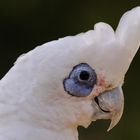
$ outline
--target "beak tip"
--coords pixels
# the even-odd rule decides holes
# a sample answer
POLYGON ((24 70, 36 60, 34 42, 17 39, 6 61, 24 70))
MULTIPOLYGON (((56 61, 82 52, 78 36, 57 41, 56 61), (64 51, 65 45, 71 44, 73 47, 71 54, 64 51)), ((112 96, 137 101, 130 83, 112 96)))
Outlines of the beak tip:
POLYGON ((114 124, 111 120, 111 123, 108 129, 107 128, 107 132, 108 132, 115 127, 116 123, 114 124))
POLYGON ((108 132, 116 126, 116 124, 115 124, 111 122, 111 123, 108 129, 107 128, 107 132, 108 132))
POLYGON ((108 129, 107 128, 107 132, 108 132, 116 126, 119 121, 116 122, 112 121, 111 122, 111 123, 108 129))
POLYGON ((111 122, 109 128, 107 129, 107 133, 108 132, 116 126, 120 120, 122 116, 123 112, 123 105, 119 113, 118 114, 114 114, 111 120, 111 122))

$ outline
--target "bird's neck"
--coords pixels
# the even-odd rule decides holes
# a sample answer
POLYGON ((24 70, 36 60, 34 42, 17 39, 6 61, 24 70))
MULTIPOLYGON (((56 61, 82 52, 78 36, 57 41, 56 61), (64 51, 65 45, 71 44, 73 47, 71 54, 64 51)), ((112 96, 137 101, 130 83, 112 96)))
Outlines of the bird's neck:
POLYGON ((77 129, 74 129, 72 128, 60 130, 48 129, 45 127, 36 127, 36 126, 32 124, 32 125, 27 123, 23 121, 11 121, 13 122, 9 122, 1 124, 0 125, 0 140, 32 140, 48 140, 78 140, 78 134, 77 129))
MULTIPOLYGON (((25 102, 22 99, 17 101, 19 102, 14 101, 14 96, 13 98, 9 96, 10 95, 10 90, 3 89, 1 86, 0 91, 0 136, 0 140, 78 140, 78 135, 77 128, 73 126, 69 126, 62 124, 63 120, 61 120, 53 121, 53 117, 54 117, 58 118, 52 114, 52 116, 47 117, 42 114, 42 116, 37 116, 41 114, 41 110, 34 105, 30 106, 29 108, 28 103, 23 106, 20 106, 20 102, 25 102), (45 117, 46 119, 43 118, 45 117)), ((48 111, 45 111, 45 114, 48 114, 48 111)))

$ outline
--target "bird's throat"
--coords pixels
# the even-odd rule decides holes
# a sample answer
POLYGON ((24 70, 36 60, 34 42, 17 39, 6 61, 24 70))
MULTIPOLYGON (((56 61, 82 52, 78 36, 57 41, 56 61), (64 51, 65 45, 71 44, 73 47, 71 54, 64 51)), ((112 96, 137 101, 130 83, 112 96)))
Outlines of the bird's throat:
POLYGON ((27 124, 23 121, 24 122, 12 121, 14 122, 10 123, 6 126, 0 126, 0 140, 10 140, 14 139, 27 140, 47 140, 45 139, 52 140, 78 140, 78 134, 77 129, 66 129, 59 131, 61 130, 55 130, 47 128, 39 127, 35 127, 37 126, 27 124))

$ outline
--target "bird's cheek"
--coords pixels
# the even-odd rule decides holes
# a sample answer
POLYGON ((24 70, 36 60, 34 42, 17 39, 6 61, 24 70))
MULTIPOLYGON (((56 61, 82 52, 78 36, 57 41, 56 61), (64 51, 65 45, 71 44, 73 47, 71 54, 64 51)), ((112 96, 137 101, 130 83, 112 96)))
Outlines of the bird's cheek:
POLYGON ((92 100, 88 100, 84 102, 82 102, 84 103, 80 105, 80 113, 79 113, 75 116, 78 116, 77 121, 78 119, 78 125, 82 126, 86 128, 88 127, 93 120, 93 114, 94 112, 92 104, 92 100))

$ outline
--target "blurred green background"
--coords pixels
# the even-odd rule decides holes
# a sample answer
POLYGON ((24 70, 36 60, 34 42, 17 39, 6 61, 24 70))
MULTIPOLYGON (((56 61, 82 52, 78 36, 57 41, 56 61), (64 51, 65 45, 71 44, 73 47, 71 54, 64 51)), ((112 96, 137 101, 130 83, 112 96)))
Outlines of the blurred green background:
MULTIPOLYGON (((115 29, 122 14, 126 11, 136 6, 140 5, 140 0, 134 0, 113 1, 108 0, 104 1, 94 0, 72 0, 68 1, 64 0, 0 0, 0 66, 0 73, 1 79, 13 64, 19 55, 28 51, 32 49, 36 46, 55 39, 69 35, 72 35, 92 29, 95 23, 101 21, 109 23, 115 29)), ((125 108, 123 116, 120 122, 114 129, 109 132, 105 132, 109 124, 109 121, 98 121, 93 124, 87 129, 79 128, 79 134, 80 140, 140 140, 140 91, 139 87, 140 79, 140 63, 138 62, 140 59, 140 50, 136 56, 127 74, 126 73, 125 83, 123 87, 125 98, 125 108)))

